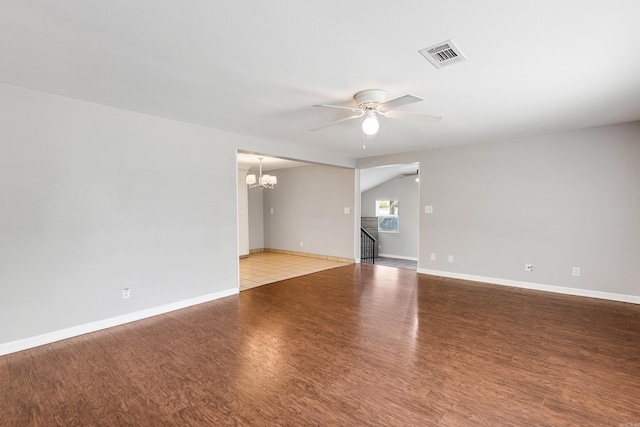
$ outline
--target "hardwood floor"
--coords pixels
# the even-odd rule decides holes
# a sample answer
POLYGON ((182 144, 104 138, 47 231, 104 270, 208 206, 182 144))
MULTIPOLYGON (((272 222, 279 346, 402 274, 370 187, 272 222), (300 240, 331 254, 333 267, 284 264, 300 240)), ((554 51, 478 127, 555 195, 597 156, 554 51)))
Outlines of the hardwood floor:
POLYGON ((464 426, 512 426, 622 425, 640 422, 640 306, 419 275, 413 271, 358 263, 252 289, 230 297, 107 330, 0 357, 0 426, 60 425, 153 426, 215 425, 464 426))

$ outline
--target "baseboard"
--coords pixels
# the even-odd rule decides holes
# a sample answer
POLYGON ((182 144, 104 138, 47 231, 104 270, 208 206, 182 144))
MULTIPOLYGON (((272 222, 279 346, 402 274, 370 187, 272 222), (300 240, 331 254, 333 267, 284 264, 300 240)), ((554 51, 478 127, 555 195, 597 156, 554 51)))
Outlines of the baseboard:
POLYGON ((417 273, 459 279, 485 283, 501 285, 534 290, 586 297, 602 299, 629 303, 640 304, 640 296, 620 294, 573 288, 518 281, 512 280, 487 277, 464 274, 424 269, 418 268, 417 273))
POLYGON ((270 248, 264 248, 264 252, 276 253, 279 254, 299 256, 319 259, 339 262, 347 264, 352 264, 356 262, 355 259, 339 257, 331 255, 327 255, 311 253, 286 250, 270 248))
POLYGON ((139 320, 200 304, 236 294, 239 292, 238 287, 194 298, 143 310, 111 318, 85 324, 32 337, 2 344, 0 344, 0 356, 47 344, 85 334, 139 320))
POLYGON ((379 253, 378 256, 381 257, 391 258, 398 259, 413 261, 417 261, 417 257, 411 257, 396 255, 379 253))

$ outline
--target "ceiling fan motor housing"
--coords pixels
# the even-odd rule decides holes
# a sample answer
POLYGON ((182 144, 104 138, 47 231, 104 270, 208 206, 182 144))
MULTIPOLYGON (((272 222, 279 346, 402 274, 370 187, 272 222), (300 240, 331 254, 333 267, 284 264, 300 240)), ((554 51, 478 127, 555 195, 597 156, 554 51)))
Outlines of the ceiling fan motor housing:
POLYGON ((364 110, 374 110, 381 104, 385 102, 386 98, 386 93, 384 90, 375 89, 371 90, 367 90, 356 93, 354 97, 359 107, 364 110))

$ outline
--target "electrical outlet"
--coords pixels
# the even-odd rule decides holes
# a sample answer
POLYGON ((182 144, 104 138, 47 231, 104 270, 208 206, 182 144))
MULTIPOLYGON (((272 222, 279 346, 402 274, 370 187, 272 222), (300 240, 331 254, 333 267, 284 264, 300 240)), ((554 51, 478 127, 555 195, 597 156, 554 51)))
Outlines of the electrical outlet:
POLYGON ((128 287, 123 289, 122 297, 123 299, 127 299, 130 298, 130 287, 129 289, 128 287))
POLYGON ((573 267, 572 271, 572 275, 575 276, 579 276, 581 275, 581 271, 580 267, 573 267))
POLYGON ((350 209, 349 207, 345 207, 344 210, 344 214, 350 214, 350 209))
POLYGON ((425 207, 425 214, 429 214, 433 213, 433 206, 427 205, 425 207))
POLYGON ((435 253, 431 253, 430 258, 431 261, 436 261, 436 255, 435 253))
POLYGON ((525 265, 525 271, 528 272, 532 272, 533 270, 533 265, 528 263, 526 264, 525 265))
POLYGON ((300 247, 303 247, 304 245, 303 241, 300 241, 300 247))
POLYGON ((448 262, 452 263, 453 261, 453 255, 449 255, 448 258, 448 262))
POLYGON ((274 214, 274 208, 270 208, 270 214, 274 214))

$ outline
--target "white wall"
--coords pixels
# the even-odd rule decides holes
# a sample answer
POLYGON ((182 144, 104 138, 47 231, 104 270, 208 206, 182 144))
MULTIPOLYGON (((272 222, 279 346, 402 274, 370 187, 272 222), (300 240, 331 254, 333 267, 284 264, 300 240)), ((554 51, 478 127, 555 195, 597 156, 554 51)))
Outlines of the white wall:
POLYGON ((137 314, 237 292, 238 276, 236 181, 236 149, 251 150, 304 160, 314 159, 342 166, 354 165, 351 159, 314 149, 258 140, 191 125, 0 84, 0 325, 0 354, 25 348, 26 343, 36 345, 52 337, 60 337, 107 324, 106 319, 126 320, 137 314), (122 300, 123 287, 131 287, 131 299, 122 300))
POLYGON ((246 184, 246 179, 248 168, 238 167, 237 180, 238 229, 238 255, 241 257, 249 255, 250 248, 249 225, 248 187, 246 184))
POLYGON ((461 277, 496 280, 517 285, 540 284, 558 291, 640 302, 640 273, 634 262, 640 258, 640 191, 640 122, 635 122, 507 141, 483 143, 359 160, 358 167, 365 167, 419 161, 421 165, 420 207, 433 204, 434 214, 420 214, 420 242, 419 267, 421 271, 461 277), (530 273, 524 271, 524 263, 533 263, 534 271, 530 273), (572 267, 581 267, 581 277, 572 276, 572 267), (447 262, 448 254, 454 256, 454 263, 447 262), (436 253, 436 261, 430 261, 430 253, 436 253))
POLYGON ((311 165, 270 171, 278 177, 278 185, 272 190, 264 190, 264 223, 265 247, 341 257, 354 259, 355 224, 354 217, 355 183, 355 169, 316 165, 311 165), (349 208, 349 214, 344 213, 344 207, 349 208), (300 246, 301 240, 305 246, 300 246))
POLYGON ((398 199, 399 213, 399 233, 379 232, 378 241, 380 246, 379 253, 384 256, 388 256, 412 259, 417 259, 418 253, 418 242, 419 234, 418 223, 419 215, 418 198, 419 184, 415 180, 415 176, 400 178, 395 178, 385 182, 361 194, 361 208, 362 216, 375 216, 375 200, 398 199))
POLYGON ((248 190, 249 227, 249 245, 250 249, 260 249, 264 248, 263 204, 263 192, 271 190, 264 190, 256 187, 248 190))

